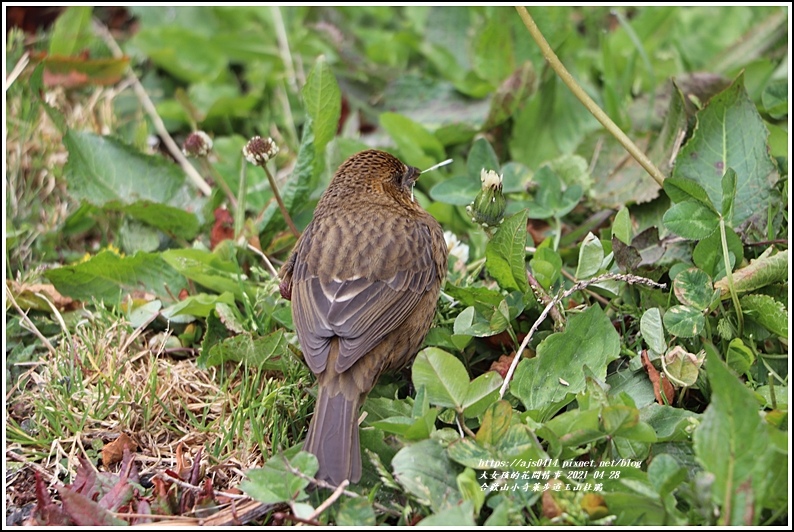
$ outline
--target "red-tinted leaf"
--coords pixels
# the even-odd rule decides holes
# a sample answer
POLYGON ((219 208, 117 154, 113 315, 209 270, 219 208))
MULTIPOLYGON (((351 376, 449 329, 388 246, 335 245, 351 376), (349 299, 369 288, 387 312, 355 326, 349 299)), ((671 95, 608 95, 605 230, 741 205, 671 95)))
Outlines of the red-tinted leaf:
POLYGON ((76 56, 65 56, 41 54, 32 54, 32 59, 44 62, 45 68, 43 76, 44 85, 51 86, 59 85, 69 89, 88 85, 112 85, 120 81, 128 66, 129 62, 129 57, 92 59, 85 54, 76 56))
POLYGON ((77 470, 74 482, 70 486, 71 490, 84 496, 92 501, 100 491, 100 483, 95 470, 87 459, 80 455, 78 458, 80 464, 77 470))
POLYGON ((675 391, 673 385, 669 380, 659 373, 650 361, 646 351, 644 349, 641 356, 641 361, 643 366, 646 371, 653 386, 654 392, 657 401, 659 405, 672 404, 675 396, 675 391), (664 393, 665 401, 662 396, 662 392, 664 393))
POLYGON ((96 503, 84 496, 65 487, 58 487, 57 490, 61 498, 64 510, 78 526, 121 526, 128 524, 126 522, 115 517, 109 512, 96 503))
POLYGON ((39 472, 35 472, 35 492, 37 503, 36 508, 34 512, 35 518, 38 524, 53 526, 62 525, 60 526, 73 524, 61 507, 54 504, 49 496, 46 485, 43 481, 39 472))

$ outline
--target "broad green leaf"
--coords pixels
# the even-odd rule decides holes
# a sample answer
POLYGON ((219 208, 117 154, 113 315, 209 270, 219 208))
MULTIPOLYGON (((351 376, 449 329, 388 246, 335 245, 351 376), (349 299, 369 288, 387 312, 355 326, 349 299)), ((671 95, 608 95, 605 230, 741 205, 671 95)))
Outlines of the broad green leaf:
POLYGON ((217 80, 227 66, 227 58, 218 46, 199 32, 175 25, 166 25, 158 27, 144 26, 133 38, 131 43, 138 48, 156 65, 184 82, 192 83, 217 80))
POLYGON ((454 356, 439 349, 430 347, 421 351, 414 362, 412 368, 412 381, 416 387, 424 386, 430 403, 443 407, 460 408, 465 402, 469 387, 469 378, 463 363, 454 356))
POLYGON ((711 279, 706 273, 699 269, 695 268, 690 268, 679 273, 675 278, 673 282, 674 293, 680 302, 701 311, 706 310, 712 303, 714 296, 711 279))
POLYGON ((478 481, 475 472, 472 468, 466 468, 457 478, 458 488, 466 502, 473 504, 475 515, 479 513, 485 501, 485 492, 478 481))
POLYGON ((632 236, 632 232, 631 217, 628 208, 624 206, 619 210, 614 219, 612 227, 612 236, 616 238, 623 243, 627 245, 631 244, 632 236))
POLYGON ((569 154, 564 154, 548 163, 549 168, 558 176, 565 187, 569 188, 575 185, 579 185, 584 192, 588 192, 591 188, 593 183, 593 179, 588 169, 588 163, 584 158, 579 155, 569 154))
POLYGON ((486 267, 489 273, 497 282, 502 289, 509 290, 518 290, 525 294, 529 288, 526 272, 526 247, 527 231, 526 227, 527 219, 527 211, 525 210, 503 220, 501 225, 486 246, 486 267))
POLYGON ((788 332, 789 316, 785 305, 781 302, 776 300, 770 296, 762 294, 751 294, 745 296, 740 299, 740 304, 744 313, 751 317, 772 333, 781 338, 788 338, 788 332))
POLYGON ((375 513, 371 502, 362 496, 357 498, 344 498, 341 503, 335 519, 335 525, 342 527, 369 526, 374 527, 377 523, 375 513))
POLYGON ((600 416, 601 426, 604 432, 608 434, 613 435, 630 428, 636 426, 639 421, 639 411, 635 408, 624 405, 614 405, 602 407, 600 416))
POLYGON ((178 167, 162 158, 142 154, 115 139, 84 132, 69 130, 64 137, 64 143, 69 153, 69 158, 64 170, 69 191, 75 198, 100 206, 113 201, 128 205, 147 200, 153 203, 168 203, 175 195, 184 182, 184 176, 178 167))
POLYGON ((172 267, 184 276, 209 289, 220 293, 230 292, 241 301, 243 292, 247 292, 253 299, 253 287, 245 275, 240 272, 237 264, 224 259, 213 253, 197 249, 171 249, 161 253, 161 257, 172 267))
MULTIPOLYGON (((758 258, 751 260, 749 265, 733 272, 733 278, 734 288, 738 293, 751 292, 768 285, 787 281, 789 253, 787 249, 773 255, 767 251, 758 258)), ((715 288, 720 290, 722 300, 730 297, 727 280, 721 279, 715 283, 715 288)))
POLYGON ((751 349, 746 346, 740 338, 735 338, 729 343, 725 358, 726 364, 734 371, 741 375, 746 374, 755 360, 755 356, 751 349))
POLYGON ((57 18, 53 26, 49 49, 49 55, 71 56, 79 54, 88 45, 93 34, 91 27, 91 21, 93 6, 70 6, 57 18))
POLYGON ((496 154, 493 148, 486 138, 482 137, 474 141, 468 155, 467 162, 467 171, 469 179, 473 180, 479 184, 482 170, 491 170, 501 174, 500 164, 496 154))
POLYGON ((698 358, 693 354, 688 352, 682 347, 678 345, 667 352, 662 359, 664 372, 667 377, 677 386, 682 387, 688 387, 694 385, 697 380, 703 357, 698 358))
POLYGON ((539 412, 538 421, 546 420, 585 388, 585 377, 584 366, 588 367, 597 378, 603 380, 606 376, 607 364, 618 356, 620 348, 620 338, 610 320, 598 306, 592 306, 582 313, 571 317, 564 332, 551 334, 538 347, 536 357, 532 359, 525 359, 520 362, 511 386, 511 393, 522 401, 527 410, 539 412))
POLYGON ((688 200, 694 200, 715 212, 717 212, 708 195, 704 188, 697 182, 693 180, 679 177, 668 177, 663 184, 664 189, 670 199, 675 203, 681 203, 688 200))
POLYGON ((733 512, 722 517, 724 524, 743 524, 744 505, 739 505, 740 510, 735 509, 741 498, 739 488, 745 482, 758 474, 759 459, 767 453, 768 439, 764 437, 765 429, 761 418, 758 414, 758 406, 752 392, 744 386, 718 357, 709 357, 706 368, 712 393, 710 402, 693 437, 694 447, 698 461, 715 477, 712 495, 713 500, 725 509, 734 508, 733 512))
MULTIPOLYGON (((731 227, 737 227, 754 214, 765 213, 772 199, 771 185, 777 178, 777 173, 767 150, 766 140, 768 136, 766 127, 744 88, 744 76, 740 75, 731 86, 711 99, 707 106, 697 114, 697 126, 691 138, 681 150, 676 160, 672 176, 690 179, 700 184, 707 193, 713 205, 722 205, 722 178, 729 167, 736 171, 736 194, 733 219, 728 221, 731 227)), ((678 235, 688 237, 674 230, 678 235)))
POLYGON ((770 82, 765 88, 761 96, 762 104, 768 114, 773 118, 778 119, 788 115, 788 90, 789 84, 786 79, 778 79, 770 82))
POLYGON ((660 310, 657 308, 650 308, 643 313, 640 322, 640 330, 644 340, 650 349, 657 354, 661 354, 665 352, 667 348, 660 310))
POLYGON ((671 456, 666 453, 655 456, 648 467, 648 479, 662 498, 666 497, 670 493, 687 478, 687 470, 683 467, 671 456))
POLYGON ((576 409, 568 411, 556 416, 545 424, 538 432, 538 436, 548 441, 550 432, 557 439, 562 441, 567 448, 574 448, 607 437, 600 425, 600 409, 584 410, 576 409))
POLYGON ((300 471, 307 477, 313 477, 319 468, 316 456, 301 450, 295 457, 288 461, 283 455, 278 454, 270 458, 262 468, 248 470, 245 475, 249 478, 242 483, 241 488, 244 492, 260 502, 268 504, 290 501, 299 501, 305 499, 307 495, 303 490, 309 485, 309 480, 297 475, 290 470, 290 466, 300 471))
POLYGON ((306 111, 312 119, 315 149, 318 154, 323 152, 326 146, 335 136, 341 112, 341 93, 335 77, 324 57, 320 56, 306 79, 306 83, 301 91, 306 107, 306 111))
POLYGON ((528 262, 536 279, 545 290, 549 290, 561 275, 562 265, 562 260, 559 254, 549 247, 538 247, 532 259, 528 262))
POLYGON ((380 115, 380 124, 389 134, 396 143, 398 147, 404 163, 422 169, 427 168, 443 160, 445 156, 444 148, 437 138, 421 125, 404 116, 394 113, 387 112, 380 115))
POLYGON ((240 362, 252 367, 263 367, 271 369, 278 369, 279 365, 269 362, 271 358, 288 354, 288 349, 283 330, 279 329, 268 335, 254 339, 250 333, 244 333, 225 339, 211 347, 206 353, 203 349, 196 362, 199 367, 206 368, 224 363, 229 361, 240 362))
POLYGON ((494 87, 498 85, 515 70, 513 38, 510 30, 506 31, 504 17, 500 17, 498 11, 492 14, 487 20, 484 27, 475 34, 472 45, 472 68, 480 78, 489 83, 494 87))
POLYGON ((110 210, 117 210, 125 213, 138 220, 163 231, 167 234, 188 240, 195 238, 199 230, 199 223, 196 215, 182 209, 146 200, 132 203, 128 205, 124 205, 117 201, 113 201, 105 204, 104 208, 110 210))
MULTIPOLYGON (((721 232, 717 230, 707 237, 699 241, 692 252, 692 259, 696 266, 714 278, 720 279, 716 276, 721 273, 724 277, 724 265, 721 232)), ((726 227, 726 238, 730 262, 732 267, 743 259, 744 248, 740 237, 731 229, 726 227), (734 259, 730 259, 732 255, 734 259)), ((715 286, 721 282, 722 281, 716 281, 715 286)))
POLYGON ((666 311, 663 318, 663 322, 666 329, 671 335, 684 338, 690 338, 699 335, 705 325, 705 319, 701 311, 691 307, 682 305, 678 305, 672 307, 666 311))
POLYGON ((689 441, 693 431, 698 425, 700 416, 701 415, 681 408, 676 408, 666 405, 660 405, 654 402, 645 407, 640 409, 640 420, 653 428, 656 434, 658 442, 675 441, 689 441))
POLYGON ((509 403, 504 400, 500 400, 491 404, 485 412, 479 429, 476 434, 476 442, 485 446, 496 446, 501 439, 505 436, 511 424, 513 411, 509 403))
POLYGON ((189 315, 206 318, 216 307, 218 303, 225 303, 229 305, 234 305, 234 296, 229 292, 225 292, 219 295, 209 294, 203 293, 190 296, 173 305, 164 309, 161 314, 167 318, 180 315, 189 315))
POLYGON ((457 487, 456 477, 460 472, 460 468, 450 461, 444 448, 436 440, 428 439, 403 448, 393 457, 392 464, 395 479, 422 504, 430 506, 435 513, 460 504, 463 499, 457 487))
POLYGON ((670 231, 684 238, 694 240, 698 240, 706 238, 717 229, 719 222, 719 217, 717 213, 695 200, 687 200, 680 203, 675 204, 664 214, 663 219, 664 226, 670 231))
POLYGON ((463 405, 464 409, 464 416, 471 418, 475 418, 482 414, 494 401, 498 399, 498 391, 502 384, 503 380, 500 374, 494 371, 489 371, 479 376, 470 382, 463 405))
POLYGON ((500 332, 505 329, 497 330, 492 327, 490 321, 485 318, 476 310, 474 306, 469 306, 456 317, 453 327, 453 330, 456 335, 465 335, 479 337, 488 337, 500 332))
POLYGON ((448 447, 448 452, 449 458, 458 463, 470 468, 482 470, 485 469, 493 469, 497 467, 499 459, 495 456, 495 452, 493 448, 483 446, 473 439, 468 438, 461 438, 451 443, 448 447))
MULTIPOLYGON (((418 522, 416 526, 423 527, 436 526, 451 527, 475 527, 475 522, 473 516, 475 502, 472 500, 465 500, 458 505, 450 506, 427 517, 418 522)), ((485 495, 478 485, 473 488, 469 486, 469 493, 471 494, 475 488, 481 495, 484 502, 485 495)))
POLYGON ((591 231, 585 238, 580 246, 578 262, 575 277, 578 279, 586 279, 593 276, 601 269, 601 265, 604 258, 604 250, 600 240, 591 231))
POLYGON ((479 176, 475 179, 467 175, 454 177, 439 182, 430 189, 429 194, 433 200, 454 205, 462 206, 471 204, 481 189, 481 184, 479 176))
POLYGON ((44 274, 61 294, 78 300, 89 301, 94 298, 109 304, 120 303, 125 294, 142 290, 150 291, 162 297, 169 297, 169 290, 176 294, 187 285, 185 279, 161 259, 160 255, 140 252, 132 256, 122 257, 110 251, 102 251, 87 261, 76 264, 48 270, 44 274))

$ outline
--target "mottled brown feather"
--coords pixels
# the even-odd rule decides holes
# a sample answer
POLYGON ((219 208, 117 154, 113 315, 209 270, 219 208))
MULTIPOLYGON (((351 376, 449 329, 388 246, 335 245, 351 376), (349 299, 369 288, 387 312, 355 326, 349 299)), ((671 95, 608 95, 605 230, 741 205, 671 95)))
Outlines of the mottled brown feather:
POLYGON ((282 270, 281 294, 292 298, 295 328, 308 365, 318 377, 319 388, 316 412, 304 448, 317 455, 321 466, 318 475, 337 484, 343 480, 358 481, 361 467, 356 420, 361 404, 383 371, 402 368, 415 356, 430 326, 446 268, 447 251, 440 224, 412 200, 411 189, 420 172, 381 150, 368 150, 352 156, 340 166, 318 204, 314 216, 282 270))

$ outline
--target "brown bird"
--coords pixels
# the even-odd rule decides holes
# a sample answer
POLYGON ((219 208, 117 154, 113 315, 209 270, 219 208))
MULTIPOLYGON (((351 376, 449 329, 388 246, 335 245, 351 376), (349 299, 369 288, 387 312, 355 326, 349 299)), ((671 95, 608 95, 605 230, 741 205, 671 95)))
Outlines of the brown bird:
POLYGON ((383 371, 401 369, 413 359, 430 327, 447 266, 447 250, 440 224, 413 200, 412 188, 421 171, 382 151, 367 150, 350 157, 339 167, 317 205, 314 216, 281 271, 281 295, 292 300, 293 321, 306 362, 317 377, 319 385, 315 410, 303 449, 317 456, 319 464, 317 477, 338 485, 345 479, 356 483, 362 475, 358 425, 359 409, 383 371))

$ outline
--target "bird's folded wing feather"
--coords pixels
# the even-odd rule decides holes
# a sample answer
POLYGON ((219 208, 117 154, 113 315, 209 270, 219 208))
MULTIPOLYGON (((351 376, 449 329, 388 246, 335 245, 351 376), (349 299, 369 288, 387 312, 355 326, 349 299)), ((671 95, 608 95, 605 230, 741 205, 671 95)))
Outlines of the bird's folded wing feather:
POLYGON ((297 265, 293 282, 293 299, 295 326, 308 366, 316 373, 323 371, 327 363, 331 337, 339 337, 340 350, 335 369, 340 372, 346 370, 401 324, 414 309, 426 291, 432 287, 438 274, 432 256, 432 246, 429 232, 425 226, 417 229, 413 241, 416 247, 412 260, 387 279, 373 280, 353 275, 346 278, 334 278, 323 282, 320 277, 303 265, 297 265))

